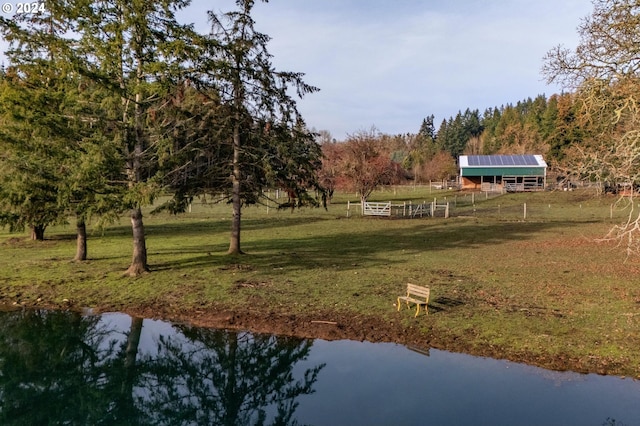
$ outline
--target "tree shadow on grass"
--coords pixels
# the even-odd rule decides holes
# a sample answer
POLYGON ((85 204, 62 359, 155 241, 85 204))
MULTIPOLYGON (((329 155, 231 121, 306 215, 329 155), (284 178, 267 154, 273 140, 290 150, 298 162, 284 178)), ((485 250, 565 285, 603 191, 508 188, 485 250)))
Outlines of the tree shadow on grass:
MULTIPOLYGON (((175 249, 174 254, 199 253, 203 255, 170 261, 158 266, 162 269, 179 269, 184 268, 221 266, 239 262, 251 264, 255 269, 269 269, 274 274, 284 274, 297 270, 324 268, 346 270, 404 263, 403 257, 444 250, 465 248, 470 249, 477 249, 514 240, 520 241, 529 239, 535 234, 553 229, 564 229, 576 225, 569 222, 540 223, 518 222, 488 224, 458 223, 450 225, 446 222, 427 223, 417 220, 414 225, 402 228, 394 227, 379 228, 374 231, 334 232, 330 227, 325 235, 310 235, 303 238, 266 238, 245 243, 244 247, 250 254, 245 256, 233 257, 226 256, 216 250, 227 246, 213 244, 189 246, 175 249), (208 253, 217 255, 204 255, 208 253)), ((278 224, 284 228, 292 226, 290 221, 283 221, 278 224)), ((275 224, 270 222, 269 227, 276 228, 275 224)), ((169 254, 173 251, 169 250, 163 254, 169 254)))
POLYGON ((401 258, 425 253, 455 249, 478 249, 508 241, 520 241, 529 239, 537 233, 558 227, 564 228, 573 224, 545 223, 516 223, 483 225, 471 224, 462 224, 449 225, 445 222, 427 225, 416 221, 416 225, 398 229, 389 227, 370 232, 350 232, 308 237, 294 240, 275 239, 266 239, 252 243, 250 248, 259 252, 278 250, 278 257, 266 256, 265 260, 269 262, 277 262, 278 266, 287 270, 307 268, 329 267, 334 265, 356 268, 404 262, 401 258), (389 257, 380 256, 388 253, 389 257))
MULTIPOLYGON (((221 233, 229 233, 231 229, 230 219, 193 219, 181 217, 169 222, 145 224, 145 236, 152 238, 156 236, 192 236, 213 235, 221 233)), ((312 216, 302 217, 280 217, 251 218, 243 219, 242 224, 243 231, 248 231, 260 229, 263 230, 272 228, 287 227, 310 224, 319 221, 331 220, 333 219, 312 216)), ((131 227, 127 225, 109 226, 104 232, 105 237, 131 236, 131 227)), ((69 239, 75 239, 75 234, 69 234, 69 239)))

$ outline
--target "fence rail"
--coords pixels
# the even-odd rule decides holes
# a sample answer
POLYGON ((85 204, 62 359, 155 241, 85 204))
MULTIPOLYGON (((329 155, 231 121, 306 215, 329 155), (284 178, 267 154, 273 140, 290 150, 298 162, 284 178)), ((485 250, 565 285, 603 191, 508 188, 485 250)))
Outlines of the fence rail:
POLYGON ((358 203, 347 202, 347 217, 351 216, 351 207, 358 207, 363 216, 400 217, 414 218, 419 217, 432 217, 441 216, 447 218, 449 217, 450 206, 449 202, 443 203, 439 203, 435 200, 429 203, 426 202, 417 204, 405 202, 401 204, 392 204, 392 202, 366 202, 362 205, 358 203))
POLYGON ((365 202, 364 205, 363 214, 367 216, 391 216, 391 206, 392 206, 391 202, 385 202, 387 203, 379 202, 365 202))

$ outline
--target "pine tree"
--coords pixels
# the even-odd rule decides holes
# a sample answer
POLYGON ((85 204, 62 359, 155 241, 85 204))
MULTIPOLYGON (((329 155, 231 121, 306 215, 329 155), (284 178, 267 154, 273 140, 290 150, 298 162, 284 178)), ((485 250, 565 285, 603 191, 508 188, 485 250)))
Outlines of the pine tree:
POLYGON ((142 212, 142 207, 152 202, 160 188, 157 178, 158 172, 158 153, 161 137, 149 123, 168 95, 185 78, 185 64, 196 60, 200 53, 197 49, 199 39, 189 26, 178 23, 174 12, 188 5, 189 1, 133 2, 114 0, 109 2, 93 2, 85 6, 78 14, 76 30, 79 34, 79 42, 72 59, 82 74, 108 93, 103 102, 109 113, 120 155, 124 164, 122 173, 126 178, 126 191, 123 199, 130 210, 133 239, 133 251, 131 263, 126 273, 133 277, 149 270, 142 212))
POLYGON ((0 150, 4 153, 0 159, 0 222, 14 230, 30 227, 32 239, 43 240, 46 227, 63 220, 67 201, 59 197, 59 188, 63 186, 67 175, 61 165, 71 142, 75 139, 75 127, 68 113, 74 98, 67 92, 74 80, 62 55, 67 46, 58 34, 72 29, 63 17, 63 8, 53 4, 51 11, 30 16, 17 15, 11 19, 0 17, 0 31, 10 45, 6 55, 9 61, 9 67, 3 74, 0 91, 0 150))
POLYGON ((319 188, 315 171, 319 166, 321 151, 312 133, 307 130, 297 110, 295 101, 288 93, 289 88, 294 88, 299 96, 319 90, 303 82, 301 73, 275 71, 267 47, 269 37, 255 30, 255 22, 251 16, 254 0, 237 0, 238 10, 222 14, 209 13, 212 28, 208 54, 199 64, 202 75, 199 83, 220 95, 219 99, 226 114, 227 141, 233 149, 229 159, 231 182, 229 194, 233 212, 229 254, 242 254, 240 243, 242 205, 256 203, 264 186, 269 183, 283 187, 297 201, 309 201, 305 190, 310 187, 319 188))
POLYGON ((56 2, 45 8, 43 12, 31 15, 19 15, 10 20, 0 19, 0 27, 10 46, 6 54, 10 62, 10 72, 5 74, 3 96, 0 106, 4 114, 5 124, 0 132, 7 156, 21 157, 22 161, 11 161, 4 167, 5 193, 1 198, 4 202, 5 210, 13 204, 14 213, 3 216, 19 227, 26 221, 32 228, 32 236, 42 238, 47 224, 66 220, 67 214, 75 215, 77 223, 77 241, 76 260, 85 260, 87 256, 86 221, 94 215, 104 218, 113 218, 120 208, 120 193, 113 181, 119 180, 119 162, 111 144, 110 124, 103 112, 104 93, 79 73, 72 50, 78 47, 76 42, 65 35, 78 29, 75 19, 80 8, 61 2, 56 2), (34 219, 35 208, 43 211, 41 219, 34 219))

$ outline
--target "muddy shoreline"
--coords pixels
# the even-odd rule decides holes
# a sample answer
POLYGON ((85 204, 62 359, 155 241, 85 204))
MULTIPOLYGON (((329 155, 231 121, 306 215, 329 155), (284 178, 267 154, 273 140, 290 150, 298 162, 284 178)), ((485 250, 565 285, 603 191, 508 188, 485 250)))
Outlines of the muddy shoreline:
MULTIPOLYGON (((311 313, 307 315, 282 314, 270 311, 233 311, 223 308, 180 309, 163 305, 127 306, 102 305, 89 309, 92 314, 115 312, 123 313, 131 316, 216 329, 237 330, 280 335, 311 339, 367 341, 373 343, 396 343, 424 350, 435 349, 497 359, 502 359, 557 371, 571 371, 579 373, 621 376, 640 380, 640 373, 628 370, 624 361, 591 356, 581 358, 559 355, 552 355, 510 350, 506 348, 489 345, 480 346, 443 330, 434 329, 427 324, 425 327, 409 325, 403 322, 402 312, 398 314, 398 320, 385 321, 375 316, 359 315, 355 316, 337 312, 311 313)), ((45 309, 87 312, 87 310, 76 306, 71 302, 62 305, 45 303, 21 304, 16 303, 8 304, 3 299, 0 303, 11 309, 45 309)))
POLYGON ((613 375, 640 379, 640 374, 629 371, 623 361, 611 359, 604 359, 590 356, 579 358, 510 351, 500 347, 487 345, 483 346, 472 345, 457 336, 448 334, 446 330, 435 330, 429 327, 415 327, 402 324, 400 314, 398 321, 384 321, 374 316, 352 316, 335 312, 315 313, 307 315, 285 315, 273 312, 242 312, 211 308, 192 311, 167 310, 157 306, 133 307, 118 310, 129 315, 203 327, 233 330, 239 330, 324 340, 347 340, 394 343, 425 349, 436 349, 498 359, 503 359, 557 371, 570 371, 587 374, 613 375))

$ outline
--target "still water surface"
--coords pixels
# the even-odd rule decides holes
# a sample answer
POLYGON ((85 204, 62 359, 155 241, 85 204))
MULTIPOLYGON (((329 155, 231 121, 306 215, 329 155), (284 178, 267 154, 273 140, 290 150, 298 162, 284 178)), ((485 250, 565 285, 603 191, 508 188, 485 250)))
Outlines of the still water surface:
POLYGON ((372 425, 640 425, 640 381, 567 372, 554 372, 514 363, 440 351, 418 351, 400 345, 345 341, 332 342, 206 329, 113 314, 90 316, 54 311, 0 311, 0 425, 68 424, 73 425, 251 425, 255 424, 372 425))

